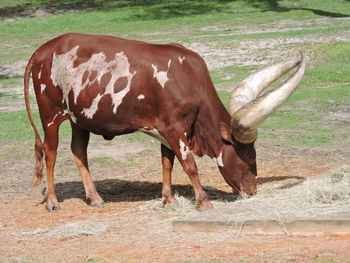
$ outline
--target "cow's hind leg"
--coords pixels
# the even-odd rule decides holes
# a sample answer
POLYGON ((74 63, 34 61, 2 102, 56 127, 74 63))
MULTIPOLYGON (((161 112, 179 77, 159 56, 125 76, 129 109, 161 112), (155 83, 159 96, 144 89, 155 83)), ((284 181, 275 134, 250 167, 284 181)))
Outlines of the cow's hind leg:
POLYGON ((58 143, 58 128, 60 123, 56 123, 48 124, 43 123, 44 132, 44 136, 45 136, 43 145, 44 147, 46 165, 47 175, 47 185, 44 202, 46 202, 46 208, 48 211, 59 210, 60 208, 55 191, 54 184, 54 168, 56 160, 58 143))
POLYGON ((175 155, 174 152, 162 144, 161 145, 162 164, 163 172, 163 178, 162 193, 163 203, 166 204, 176 205, 178 202, 175 198, 172 191, 171 180, 171 173, 173 168, 174 160, 175 155))
POLYGON ((76 163, 83 181, 86 197, 90 201, 92 206, 100 207, 103 206, 104 202, 97 192, 95 185, 91 177, 89 170, 87 156, 87 150, 90 134, 88 131, 82 129, 73 123, 71 121, 72 133, 71 150, 72 150, 74 157, 76 163))

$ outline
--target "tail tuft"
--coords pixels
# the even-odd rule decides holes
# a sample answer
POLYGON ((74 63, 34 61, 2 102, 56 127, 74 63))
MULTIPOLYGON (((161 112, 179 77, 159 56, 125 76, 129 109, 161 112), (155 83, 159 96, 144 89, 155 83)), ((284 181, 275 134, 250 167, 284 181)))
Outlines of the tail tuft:
POLYGON ((44 154, 43 149, 43 145, 39 136, 36 136, 35 143, 35 151, 36 165, 34 169, 34 176, 35 174, 33 185, 32 183, 32 187, 34 187, 38 186, 41 182, 43 175, 43 166, 44 168, 43 162, 43 158, 44 154))

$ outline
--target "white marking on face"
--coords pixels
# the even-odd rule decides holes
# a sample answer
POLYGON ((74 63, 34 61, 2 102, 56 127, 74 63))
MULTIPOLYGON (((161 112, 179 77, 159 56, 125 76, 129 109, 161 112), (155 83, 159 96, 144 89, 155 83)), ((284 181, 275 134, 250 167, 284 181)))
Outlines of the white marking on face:
POLYGON ((218 157, 215 157, 211 159, 219 166, 222 167, 224 167, 222 156, 222 152, 221 151, 218 157))
POLYGON ((183 160, 186 160, 188 155, 189 153, 190 155, 190 151, 189 149, 181 139, 179 141, 180 150, 182 157, 183 160))
POLYGON ((139 101, 145 99, 145 95, 141 94, 136 98, 139 100, 139 101))
POLYGON ((146 127, 139 129, 139 131, 144 133, 156 139, 162 143, 164 145, 170 149, 172 149, 168 142, 167 141, 159 132, 156 128, 152 129, 149 128, 149 127, 146 127))
POLYGON ((181 65, 185 59, 185 56, 181 57, 178 57, 178 59, 181 65))
POLYGON ((40 84, 41 89, 41 93, 44 93, 42 92, 46 89, 46 85, 44 84, 40 84))
POLYGON ((47 124, 47 127, 49 127, 53 124, 55 120, 58 116, 58 115, 62 114, 63 117, 65 114, 64 112, 60 111, 54 116, 54 117, 51 122, 47 124))
POLYGON ((92 118, 98 109, 98 104, 102 97, 106 95, 110 95, 112 99, 113 113, 116 113, 118 108, 126 94, 130 91, 131 81, 136 72, 131 73, 129 61, 124 52, 116 53, 114 59, 108 62, 106 56, 103 52, 93 54, 89 60, 73 68, 74 61, 78 58, 77 53, 79 46, 76 46, 66 53, 58 55, 53 54, 53 58, 51 72, 51 78, 55 86, 58 86, 62 89, 64 101, 69 105, 68 94, 73 90, 74 99, 74 103, 77 104, 77 99, 81 91, 95 82, 99 85, 102 78, 106 73, 110 73, 111 77, 105 88, 105 92, 96 96, 92 102, 90 107, 84 109, 81 113, 86 115, 87 118, 92 118), (115 94, 114 90, 114 86, 118 79, 127 77, 127 82, 125 88, 115 94), (91 78, 91 77, 94 73, 97 77, 91 78), (83 83, 84 74, 86 78, 83 83))
POLYGON ((160 85, 164 88, 166 83, 169 79, 167 75, 169 69, 171 64, 171 59, 169 59, 168 63, 168 67, 166 71, 158 71, 157 66, 153 64, 152 63, 152 67, 154 70, 153 78, 156 78, 160 85))

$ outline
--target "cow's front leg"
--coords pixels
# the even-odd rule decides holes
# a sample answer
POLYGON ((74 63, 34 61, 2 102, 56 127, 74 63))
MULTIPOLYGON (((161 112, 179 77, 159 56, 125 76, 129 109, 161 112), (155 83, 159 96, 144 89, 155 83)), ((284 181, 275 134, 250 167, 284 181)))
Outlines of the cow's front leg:
POLYGON ((163 203, 166 204, 177 205, 178 203, 173 194, 172 190, 171 177, 171 173, 173 168, 174 160, 175 155, 174 152, 162 144, 161 145, 162 164, 163 172, 163 176, 162 193, 163 203))
POLYGON ((86 198, 90 200, 92 206, 100 207, 103 206, 104 202, 97 192, 95 185, 91 177, 89 170, 87 156, 87 150, 90 134, 88 131, 82 129, 73 123, 71 122, 72 131, 72 135, 71 148, 76 163, 83 181, 83 183, 86 195, 86 198))
POLYGON ((213 207, 209 201, 207 195, 204 190, 199 180, 197 166, 194 158, 190 150, 188 141, 186 137, 183 132, 172 131, 168 133, 166 137, 175 154, 182 166, 184 170, 188 175, 191 181, 194 190, 196 201, 199 206, 199 210, 205 210, 209 209, 213 207))

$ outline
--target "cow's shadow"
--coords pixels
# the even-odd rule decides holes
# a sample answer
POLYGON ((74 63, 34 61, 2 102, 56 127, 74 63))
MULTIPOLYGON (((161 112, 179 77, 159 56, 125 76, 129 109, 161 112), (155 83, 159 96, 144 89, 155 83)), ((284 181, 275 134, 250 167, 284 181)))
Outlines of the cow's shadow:
POLYGON ((260 185, 267 183, 278 182, 278 181, 282 181, 290 179, 305 180, 305 177, 297 176, 271 176, 269 177, 258 177, 257 180, 257 184, 260 185))
MULTIPOLYGON (((98 192, 104 200, 106 202, 131 202, 144 201, 161 198, 161 192, 162 184, 153 182, 141 181, 132 181, 117 179, 106 179, 104 180, 95 181, 96 187, 98 192)), ((70 182, 57 183, 55 186, 58 199, 61 202, 68 199, 77 198, 85 200, 85 193, 83 185, 81 181, 72 181, 70 182)), ((203 186, 210 200, 216 200, 233 201, 238 197, 232 193, 223 191, 213 187, 203 186)), ((194 194, 192 186, 189 184, 184 185, 173 185, 173 191, 188 199, 194 200, 194 194)), ((42 192, 46 192, 44 188, 42 192)))
MULTIPOLYGON (((99 180, 95 182, 97 190, 105 202, 131 202, 144 201, 161 198, 161 193, 162 185, 161 183, 142 181, 133 181, 117 179, 106 179, 102 180, 99 180)), ((55 186, 57 195, 60 202, 68 199, 77 198, 85 200, 85 193, 83 185, 81 181, 71 181, 67 182, 57 183, 55 186)), ((211 186, 203 186, 210 200, 234 201, 239 197, 231 192, 223 191, 211 186)), ((173 191, 188 199, 194 200, 194 194, 192 185, 188 184, 184 185, 175 184, 173 187, 173 191)), ((287 177, 274 177, 258 178, 258 185, 270 182, 284 180, 293 178, 296 179, 304 179, 303 177, 293 176, 289 176, 287 177)), ((46 189, 42 189, 44 194, 46 189)))

